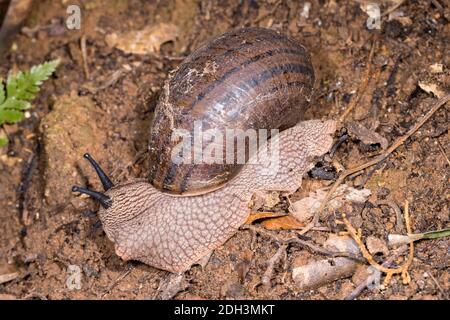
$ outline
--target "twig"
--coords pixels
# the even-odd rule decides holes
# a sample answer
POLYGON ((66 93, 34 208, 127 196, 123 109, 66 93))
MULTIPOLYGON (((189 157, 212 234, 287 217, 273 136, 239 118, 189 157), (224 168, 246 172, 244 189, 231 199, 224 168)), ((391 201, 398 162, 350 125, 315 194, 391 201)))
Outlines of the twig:
POLYGON ((306 233, 314 227, 317 223, 323 211, 331 197, 339 186, 344 181, 346 177, 372 166, 384 160, 394 151, 400 146, 418 130, 438 109, 447 103, 450 99, 450 94, 447 94, 442 98, 437 101, 427 113, 427 114, 420 119, 406 134, 396 139, 394 143, 383 153, 371 160, 361 165, 345 170, 339 177, 330 189, 322 202, 320 207, 316 212, 312 220, 305 228, 300 231, 301 236, 306 233))
POLYGON ((2 274, 0 276, 0 284, 2 284, 16 279, 19 275, 19 273, 17 272, 12 272, 14 273, 2 274))
POLYGON ((359 187, 364 187, 366 183, 370 180, 374 173, 378 170, 383 166, 384 162, 387 159, 384 159, 374 166, 363 179, 363 180, 359 185, 359 187))
POLYGON ((116 279, 101 295, 101 299, 102 298, 108 294, 113 288, 127 276, 130 274, 133 269, 133 267, 134 266, 130 265, 125 272, 116 279))
POLYGON ((339 119, 339 122, 342 123, 347 115, 354 109, 361 99, 362 96, 368 85, 370 77, 372 70, 372 61, 376 45, 376 41, 372 39, 372 43, 367 63, 367 66, 366 73, 363 79, 364 79, 361 83, 359 88, 357 91, 355 99, 352 100, 347 108, 344 112, 339 119))
POLYGON ((449 165, 450 165, 450 160, 447 155, 444 149, 439 140, 438 138, 437 140, 438 146, 441 152, 449 165))
POLYGON ((87 60, 87 56, 86 41, 86 37, 87 36, 83 35, 80 40, 80 44, 83 62, 83 67, 86 79, 90 80, 90 73, 87 60))
POLYGON ((280 0, 275 3, 270 11, 254 20, 253 22, 254 24, 258 23, 264 19, 268 17, 273 15, 278 8, 282 1, 280 0))
POLYGON ((379 200, 374 204, 377 206, 385 205, 391 208, 392 208, 396 215, 396 232, 397 232, 401 233, 405 231, 405 228, 401 211, 399 207, 394 201, 388 200, 379 200))
POLYGON ((442 5, 436 0, 431 0, 431 1, 436 7, 439 11, 443 11, 444 9, 442 5))
MULTIPOLYGON (((394 274, 401 274, 404 284, 408 284, 411 280, 409 275, 408 270, 413 260, 414 250, 414 245, 413 241, 410 241, 409 246, 409 254, 408 258, 404 264, 398 268, 389 268, 379 264, 375 261, 373 257, 369 252, 364 244, 361 239, 360 233, 356 231, 356 230, 347 219, 345 214, 342 214, 342 222, 345 226, 347 230, 350 235, 355 241, 360 249, 364 258, 375 268, 380 271, 386 273, 386 276, 384 282, 385 286, 389 284, 390 280, 394 274)), ((405 201, 405 205, 404 212, 407 230, 408 234, 412 233, 410 221, 409 216, 409 205, 408 201, 405 201)))
POLYGON ((25 300, 37 299, 42 300, 48 300, 48 298, 43 294, 36 292, 32 292, 23 297, 22 299, 25 300))
POLYGON ((390 8, 386 10, 386 11, 381 14, 381 17, 385 16, 389 14, 399 8, 404 2, 404 0, 400 0, 399 2, 390 8))
POLYGON ((100 91, 106 89, 111 86, 115 84, 121 77, 129 71, 130 70, 128 70, 124 68, 121 68, 117 70, 108 75, 108 79, 96 87, 94 86, 96 85, 91 82, 87 83, 83 87, 87 90, 93 94, 95 94, 100 91))
POLYGON ((448 294, 446 292, 438 282, 432 274, 431 271, 428 273, 431 278, 438 288, 445 300, 449 299, 448 298, 448 294))
POLYGON ((283 255, 283 254, 286 250, 287 246, 287 244, 281 244, 274 256, 272 256, 272 258, 268 260, 267 264, 267 268, 263 275, 261 279, 261 283, 265 286, 269 286, 275 266, 281 259, 283 255))
POLYGON ((160 60, 178 61, 181 61, 185 59, 187 57, 185 56, 175 56, 163 55, 156 53, 150 52, 145 55, 147 55, 153 59, 154 58, 160 60))
POLYGON ((352 259, 359 262, 364 262, 366 261, 359 256, 348 252, 336 252, 330 251, 322 247, 304 240, 297 238, 292 237, 290 238, 283 238, 276 235, 270 232, 265 229, 252 225, 245 225, 241 227, 246 230, 251 230, 257 233, 268 237, 280 244, 298 244, 320 254, 332 257, 344 257, 352 259))

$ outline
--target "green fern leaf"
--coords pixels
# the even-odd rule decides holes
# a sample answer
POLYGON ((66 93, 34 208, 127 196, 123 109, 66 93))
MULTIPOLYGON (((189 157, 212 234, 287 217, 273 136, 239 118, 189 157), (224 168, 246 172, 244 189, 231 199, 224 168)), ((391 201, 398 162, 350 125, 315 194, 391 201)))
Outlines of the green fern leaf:
POLYGON ((7 98, 14 97, 18 100, 32 100, 35 96, 35 94, 39 91, 39 87, 43 81, 47 80, 50 75, 55 71, 59 63, 59 60, 52 60, 54 61, 47 62, 37 66, 33 66, 29 72, 23 72, 19 71, 16 75, 9 74, 7 81, 7 98))
POLYGON ((24 116, 22 112, 16 110, 12 110, 4 109, 2 110, 0 110, 0 123, 15 123, 23 119, 24 116))
POLYGON ((30 102, 22 100, 18 100, 14 98, 10 98, 12 99, 7 99, 1 106, 0 110, 25 110, 30 108, 31 106, 30 102))
POLYGON ((9 73, 6 82, 6 93, 3 81, 0 81, 0 126, 5 123, 15 123, 23 119, 24 116, 22 111, 30 108, 31 106, 30 101, 35 98, 37 91, 38 93, 43 82, 43 81, 47 80, 51 74, 55 71, 59 63, 59 60, 53 60, 33 67, 27 72, 20 71, 15 74, 9 73))

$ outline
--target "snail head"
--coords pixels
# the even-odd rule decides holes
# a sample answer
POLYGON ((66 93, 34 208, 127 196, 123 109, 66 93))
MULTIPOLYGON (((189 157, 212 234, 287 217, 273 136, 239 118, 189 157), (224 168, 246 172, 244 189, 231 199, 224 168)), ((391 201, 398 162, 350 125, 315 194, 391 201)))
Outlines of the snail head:
MULTIPOLYGON (((160 196, 159 192, 154 188, 144 179, 137 179, 133 181, 114 185, 95 160, 88 154, 83 155, 95 170, 104 188, 104 192, 99 192, 76 186, 72 186, 72 191, 88 195, 99 202, 101 206, 98 212, 98 215, 102 223, 104 230, 110 239, 117 242, 121 230, 132 231, 134 218, 138 217, 144 212, 152 207, 152 205, 160 196)), ((121 249, 124 245, 117 245, 116 251, 123 259, 128 260, 126 253, 121 249)), ((128 233, 124 232, 131 237, 134 233, 128 233)))
MULTIPOLYGON (((98 200, 101 205, 105 210, 111 207, 112 203, 111 197, 104 193, 91 190, 82 187, 76 186, 72 186, 72 192, 77 192, 88 195, 94 199, 98 200)), ((91 156, 89 153, 84 154, 84 158, 87 159, 92 166, 95 170, 103 186, 105 193, 109 190, 114 187, 114 185, 102 169, 98 164, 91 156)))
POLYGON ((72 187, 72 192, 77 192, 88 195, 99 202, 101 206, 98 215, 106 227, 111 229, 114 225, 127 221, 141 214, 144 209, 150 206, 154 199, 158 198, 158 192, 144 179, 137 179, 130 182, 126 182, 114 185, 96 161, 87 153, 84 156, 95 170, 104 188, 104 192, 93 191, 76 185, 72 187))

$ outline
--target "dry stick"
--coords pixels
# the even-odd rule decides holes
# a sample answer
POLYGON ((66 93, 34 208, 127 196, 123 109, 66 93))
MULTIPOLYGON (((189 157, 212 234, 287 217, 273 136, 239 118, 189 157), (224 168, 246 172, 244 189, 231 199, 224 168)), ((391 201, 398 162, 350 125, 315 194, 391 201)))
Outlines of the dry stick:
POLYGON ((278 263, 282 257, 282 254, 286 251, 287 247, 287 244, 281 244, 274 256, 268 260, 267 264, 267 268, 263 275, 261 279, 261 283, 265 286, 269 286, 276 263, 278 263))
POLYGON ((357 91, 357 96, 352 100, 350 104, 344 112, 339 119, 339 122, 342 123, 347 115, 352 111, 359 102, 361 100, 362 94, 366 89, 368 85, 371 72, 372 72, 372 61, 376 45, 376 41, 374 40, 373 39, 368 59, 366 73, 364 80, 357 91))
MULTIPOLYGON (((373 167, 363 179, 363 180, 359 185, 359 187, 364 187, 369 180, 370 180, 374 173, 378 170, 385 164, 384 161, 381 161, 373 167)), ((352 177, 351 177, 352 179, 354 178, 352 177)))
POLYGON ((398 8, 404 3, 404 0, 402 0, 400 1, 392 7, 388 9, 384 12, 381 15, 381 17, 385 16, 396 10, 398 8))
POLYGON ((446 301, 448 298, 448 294, 446 292, 435 278, 432 274, 431 269, 428 274, 436 285, 443 296, 446 301))
POLYGON ((121 281, 127 276, 130 274, 133 269, 133 267, 132 265, 126 269, 124 273, 117 278, 106 290, 102 293, 101 298, 105 297, 108 293, 109 294, 112 289, 121 281))
POLYGON ((379 200, 375 202, 375 205, 378 206, 385 205, 389 207, 395 212, 396 218, 396 232, 400 233, 404 233, 405 227, 403 223, 403 220, 401 211, 399 207, 394 201, 390 200, 379 200))
POLYGON ((87 56, 86 41, 86 37, 87 36, 83 35, 80 40, 80 44, 83 62, 83 67, 86 79, 90 79, 90 74, 88 65, 87 60, 87 56))
POLYGON ((278 2, 273 5, 272 9, 266 14, 265 14, 258 18, 253 21, 254 24, 258 23, 264 19, 268 17, 273 15, 278 8, 282 1, 280 0, 278 2))
POLYGON ((449 165, 450 165, 450 160, 447 155, 444 149, 439 140, 438 138, 437 140, 438 146, 441 152, 449 165))
MULTIPOLYGON (((355 229, 347 219, 345 214, 342 214, 342 223, 345 224, 346 228, 350 235, 355 241, 358 245, 361 251, 364 258, 374 267, 378 270, 387 274, 384 281, 385 286, 389 284, 390 280, 394 274, 400 273, 403 279, 403 283, 406 284, 410 283, 411 279, 409 275, 408 270, 413 260, 414 250, 414 241, 409 241, 409 255, 407 261, 403 265, 398 268, 389 268, 384 266, 377 263, 367 249, 361 239, 360 233, 355 229)), ((404 212, 406 225, 408 235, 412 234, 411 225, 409 215, 409 204, 406 199, 405 204, 404 212)))
POLYGON ((442 5, 436 0, 431 0, 431 1, 436 7, 439 11, 443 11, 444 9, 442 5))
POLYGON ((345 170, 339 177, 328 192, 325 198, 322 202, 320 207, 316 212, 312 220, 305 228, 300 231, 301 236, 312 229, 316 225, 319 220, 320 216, 331 197, 337 189, 348 176, 372 166, 387 158, 388 156, 400 146, 420 128, 438 109, 447 103, 450 99, 450 94, 446 94, 443 98, 439 99, 429 111, 404 135, 395 140, 395 141, 385 152, 373 159, 361 165, 345 170))
POLYGON ((296 243, 300 245, 308 248, 315 252, 328 256, 333 257, 345 257, 360 262, 364 262, 366 261, 359 256, 348 252, 338 252, 330 251, 320 246, 294 237, 290 238, 283 238, 276 235, 270 232, 263 228, 258 227, 253 225, 244 225, 241 229, 247 230, 251 230, 259 234, 266 236, 279 243, 284 244, 292 244, 296 243))
POLYGON ((2 274, 0 276, 0 284, 2 284, 16 279, 19 275, 19 273, 17 272, 12 272, 14 273, 2 274))

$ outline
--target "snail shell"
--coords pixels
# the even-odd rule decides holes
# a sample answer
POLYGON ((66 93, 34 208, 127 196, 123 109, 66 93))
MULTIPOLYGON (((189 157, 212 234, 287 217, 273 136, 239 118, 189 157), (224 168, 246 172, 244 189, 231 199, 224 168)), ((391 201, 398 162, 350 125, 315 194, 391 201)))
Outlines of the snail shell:
POLYGON ((150 169, 149 180, 156 188, 179 194, 187 194, 202 193, 216 189, 235 176, 241 170, 242 164, 208 163, 176 163, 171 159, 175 148, 181 140, 172 138, 175 129, 184 129, 194 137, 194 123, 201 123, 202 130, 217 129, 223 132, 227 129, 273 129, 283 130, 291 127, 301 120, 311 97, 314 81, 314 73, 309 54, 305 48, 296 41, 275 31, 262 28, 245 28, 228 32, 210 41, 195 51, 184 60, 166 82, 156 108, 149 140, 150 169))

